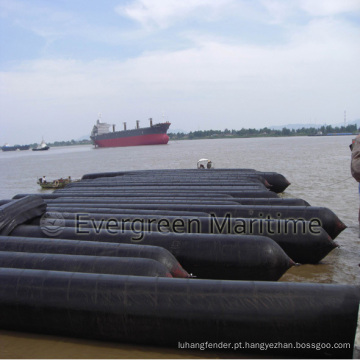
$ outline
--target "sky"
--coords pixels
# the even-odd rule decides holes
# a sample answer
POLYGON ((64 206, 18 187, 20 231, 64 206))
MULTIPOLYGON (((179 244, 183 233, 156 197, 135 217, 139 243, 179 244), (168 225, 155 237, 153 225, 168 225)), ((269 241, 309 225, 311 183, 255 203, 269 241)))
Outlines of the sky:
POLYGON ((348 122, 360 119, 360 0, 89 0, 0 0, 0 144, 23 144, 40 142, 42 137, 48 142, 76 139, 89 135, 100 113, 102 121, 116 125, 119 130, 125 120, 128 128, 134 127, 137 119, 141 126, 149 126, 148 118, 152 117, 154 122, 171 121, 170 130, 192 131, 196 130, 258 128, 297 123, 324 124, 338 124, 343 122, 345 110, 348 122))

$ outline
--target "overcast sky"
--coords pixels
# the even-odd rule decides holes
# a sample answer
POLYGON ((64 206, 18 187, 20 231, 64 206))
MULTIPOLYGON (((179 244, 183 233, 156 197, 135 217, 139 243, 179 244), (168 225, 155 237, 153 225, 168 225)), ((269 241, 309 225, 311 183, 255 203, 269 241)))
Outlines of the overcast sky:
POLYGON ((40 141, 42 136, 48 141, 76 139, 89 133, 100 112, 103 121, 116 124, 119 129, 126 120, 129 128, 135 126, 135 120, 141 120, 141 126, 147 126, 149 116, 159 123, 164 119, 172 123, 170 129, 195 130, 256 128, 294 123, 335 124, 343 121, 345 109, 349 121, 360 119, 360 0, 50 0, 0 0, 0 106, 1 113, 0 144, 31 143, 40 141))

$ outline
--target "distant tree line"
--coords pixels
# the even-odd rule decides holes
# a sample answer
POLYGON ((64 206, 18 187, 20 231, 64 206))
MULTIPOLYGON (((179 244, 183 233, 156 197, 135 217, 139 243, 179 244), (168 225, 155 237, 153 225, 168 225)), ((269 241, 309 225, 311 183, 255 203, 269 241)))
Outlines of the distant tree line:
POLYGON ((231 130, 227 129, 223 130, 200 130, 187 133, 168 133, 171 140, 187 139, 198 139, 221 138, 225 138, 230 137, 234 138, 241 137, 267 137, 290 136, 301 136, 324 135, 339 133, 350 133, 355 134, 358 132, 357 125, 350 125, 338 127, 333 127, 330 125, 325 125, 318 128, 312 127, 309 128, 289 129, 285 127, 280 130, 276 130, 265 127, 261 129, 250 128, 248 129, 243 128, 240 130, 231 130))

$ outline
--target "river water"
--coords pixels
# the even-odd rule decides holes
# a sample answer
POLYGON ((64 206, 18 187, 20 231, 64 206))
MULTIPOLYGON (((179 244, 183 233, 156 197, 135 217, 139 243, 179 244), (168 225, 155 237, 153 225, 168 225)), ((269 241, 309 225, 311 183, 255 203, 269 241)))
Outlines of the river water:
MULTIPOLYGON (((314 206, 324 206, 330 208, 348 227, 336 240, 340 247, 333 250, 319 265, 303 265, 291 268, 279 281, 348 284, 360 284, 360 246, 358 216, 359 208, 358 183, 351 177, 349 145, 353 136, 329 136, 327 137, 295 137, 195 140, 172 141, 167 145, 120 148, 95 149, 91 146, 79 146, 52 148, 44 152, 21 151, 15 152, 0 152, 0 199, 9 199, 19 193, 38 193, 42 191, 36 183, 37 179, 45 174, 48 179, 71 176, 79 179, 84 173, 149 169, 195 168, 197 160, 201 158, 211 159, 216 168, 251 168, 262 171, 274 171, 283 174, 292 183, 283 196, 304 199, 314 206)), ((194 358, 224 356, 218 354, 191 352, 173 349, 144 347, 50 336, 0 331, 0 358, 7 358, 194 358)), ((355 344, 360 345, 359 328, 355 344)))

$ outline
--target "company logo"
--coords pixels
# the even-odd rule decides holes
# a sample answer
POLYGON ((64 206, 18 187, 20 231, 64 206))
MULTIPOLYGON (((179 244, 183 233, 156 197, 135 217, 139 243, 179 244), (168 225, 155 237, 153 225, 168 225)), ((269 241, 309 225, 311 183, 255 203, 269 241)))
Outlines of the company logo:
POLYGON ((40 226, 43 233, 48 236, 56 236, 61 234, 65 227, 65 220, 63 214, 58 212, 47 212, 41 217, 40 222, 40 226))

